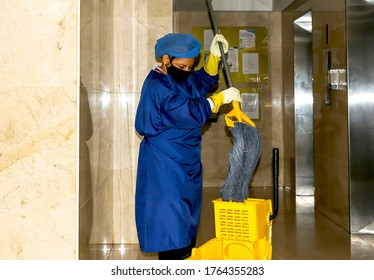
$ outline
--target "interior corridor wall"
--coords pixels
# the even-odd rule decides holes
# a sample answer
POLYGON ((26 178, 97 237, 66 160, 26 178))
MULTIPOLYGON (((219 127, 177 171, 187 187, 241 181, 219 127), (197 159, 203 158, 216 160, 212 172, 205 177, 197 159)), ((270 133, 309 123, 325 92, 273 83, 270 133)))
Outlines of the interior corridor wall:
POLYGON ((374 234, 374 206, 373 202, 374 196, 374 132, 374 120, 373 116, 374 110, 373 58, 372 46, 374 42, 373 19, 374 7, 372 2, 361 0, 346 0, 347 42, 347 51, 348 69, 347 67, 348 99, 349 139, 349 160, 350 168, 349 172, 350 192, 350 227, 352 232, 364 234, 374 234))
POLYGON ((134 202, 138 151, 140 140, 134 129, 134 119, 143 81, 151 68, 156 62, 154 56, 154 44, 159 37, 171 32, 172 22, 172 0, 153 1, 116 0, 81 0, 81 89, 80 93, 81 99, 80 123, 81 127, 80 188, 79 214, 80 218, 80 259, 90 258, 89 247, 94 244, 137 244, 134 202))
POLYGON ((1 113, 0 134, 0 259, 22 260, 77 259, 76 245, 76 215, 77 99, 79 60, 78 62, 79 0, 48 0, 28 1, 14 0, 1 2, 0 17, 0 109, 1 113))

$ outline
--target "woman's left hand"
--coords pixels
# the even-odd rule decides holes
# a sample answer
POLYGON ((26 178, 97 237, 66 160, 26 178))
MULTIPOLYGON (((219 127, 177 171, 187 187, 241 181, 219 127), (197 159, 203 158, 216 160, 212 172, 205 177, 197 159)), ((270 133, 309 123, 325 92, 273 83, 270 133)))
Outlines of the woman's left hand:
POLYGON ((217 57, 221 57, 221 51, 220 53, 219 43, 221 43, 223 47, 224 53, 227 53, 229 46, 228 42, 222 34, 216 34, 213 39, 210 49, 211 54, 212 54, 217 57))

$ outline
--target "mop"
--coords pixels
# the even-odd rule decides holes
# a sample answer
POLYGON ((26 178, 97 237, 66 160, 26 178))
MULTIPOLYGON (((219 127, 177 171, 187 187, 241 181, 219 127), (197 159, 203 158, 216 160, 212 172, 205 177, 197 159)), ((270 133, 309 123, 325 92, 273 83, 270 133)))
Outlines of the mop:
MULTIPOLYGON (((233 137, 233 147, 230 153, 228 170, 226 178, 221 188, 220 195, 222 197, 222 201, 242 202, 249 196, 249 185, 259 160, 262 149, 262 142, 260 134, 254 123, 240 108, 240 103, 233 101, 233 110, 226 114, 225 119, 226 124, 229 128, 233 137)), ((219 45, 224 73, 229 87, 233 86, 227 61, 224 52, 222 44, 219 41, 219 45)), ((206 0, 207 5, 215 35, 219 33, 211 2, 211 0, 206 0)))

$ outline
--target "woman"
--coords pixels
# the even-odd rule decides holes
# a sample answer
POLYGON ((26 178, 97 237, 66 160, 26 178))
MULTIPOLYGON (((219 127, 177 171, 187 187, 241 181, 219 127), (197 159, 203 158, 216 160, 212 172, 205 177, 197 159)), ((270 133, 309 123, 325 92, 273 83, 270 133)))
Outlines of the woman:
POLYGON ((201 206, 202 192, 202 167, 200 155, 201 133, 201 128, 213 112, 218 112, 220 106, 234 101, 241 102, 240 93, 236 88, 230 88, 208 98, 204 98, 218 81, 219 77, 218 73, 220 58, 219 41, 223 46, 226 53, 228 49, 228 43, 222 35, 216 35, 213 40, 207 62, 200 70, 193 71, 196 60, 199 56, 201 45, 191 34, 175 34, 171 33, 157 40, 155 47, 156 57, 161 58, 162 65, 153 67, 144 82, 136 115, 135 124, 136 131, 144 137, 140 146, 136 187, 136 223, 140 247, 143 252, 158 252, 159 259, 183 259, 189 256, 195 244, 201 206))

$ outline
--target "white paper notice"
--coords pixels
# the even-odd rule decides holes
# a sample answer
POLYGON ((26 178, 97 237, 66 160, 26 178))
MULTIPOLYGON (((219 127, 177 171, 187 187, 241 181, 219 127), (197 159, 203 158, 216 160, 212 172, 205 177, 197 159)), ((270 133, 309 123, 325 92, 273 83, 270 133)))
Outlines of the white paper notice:
POLYGON ((241 107, 242 111, 251 119, 259 119, 259 97, 258 93, 241 93, 242 102, 241 107))
POLYGON ((236 48, 230 47, 228 51, 228 55, 227 62, 229 66, 230 72, 237 72, 239 71, 238 62, 238 49, 236 48))
POLYGON ((258 74, 259 72, 259 62, 258 53, 243 53, 242 56, 243 74, 258 74))
POLYGON ((210 47, 213 40, 214 36, 213 30, 204 30, 204 50, 210 50, 210 47))
POLYGON ((240 30, 239 33, 240 48, 243 49, 255 50, 256 48, 256 37, 255 30, 240 30))

